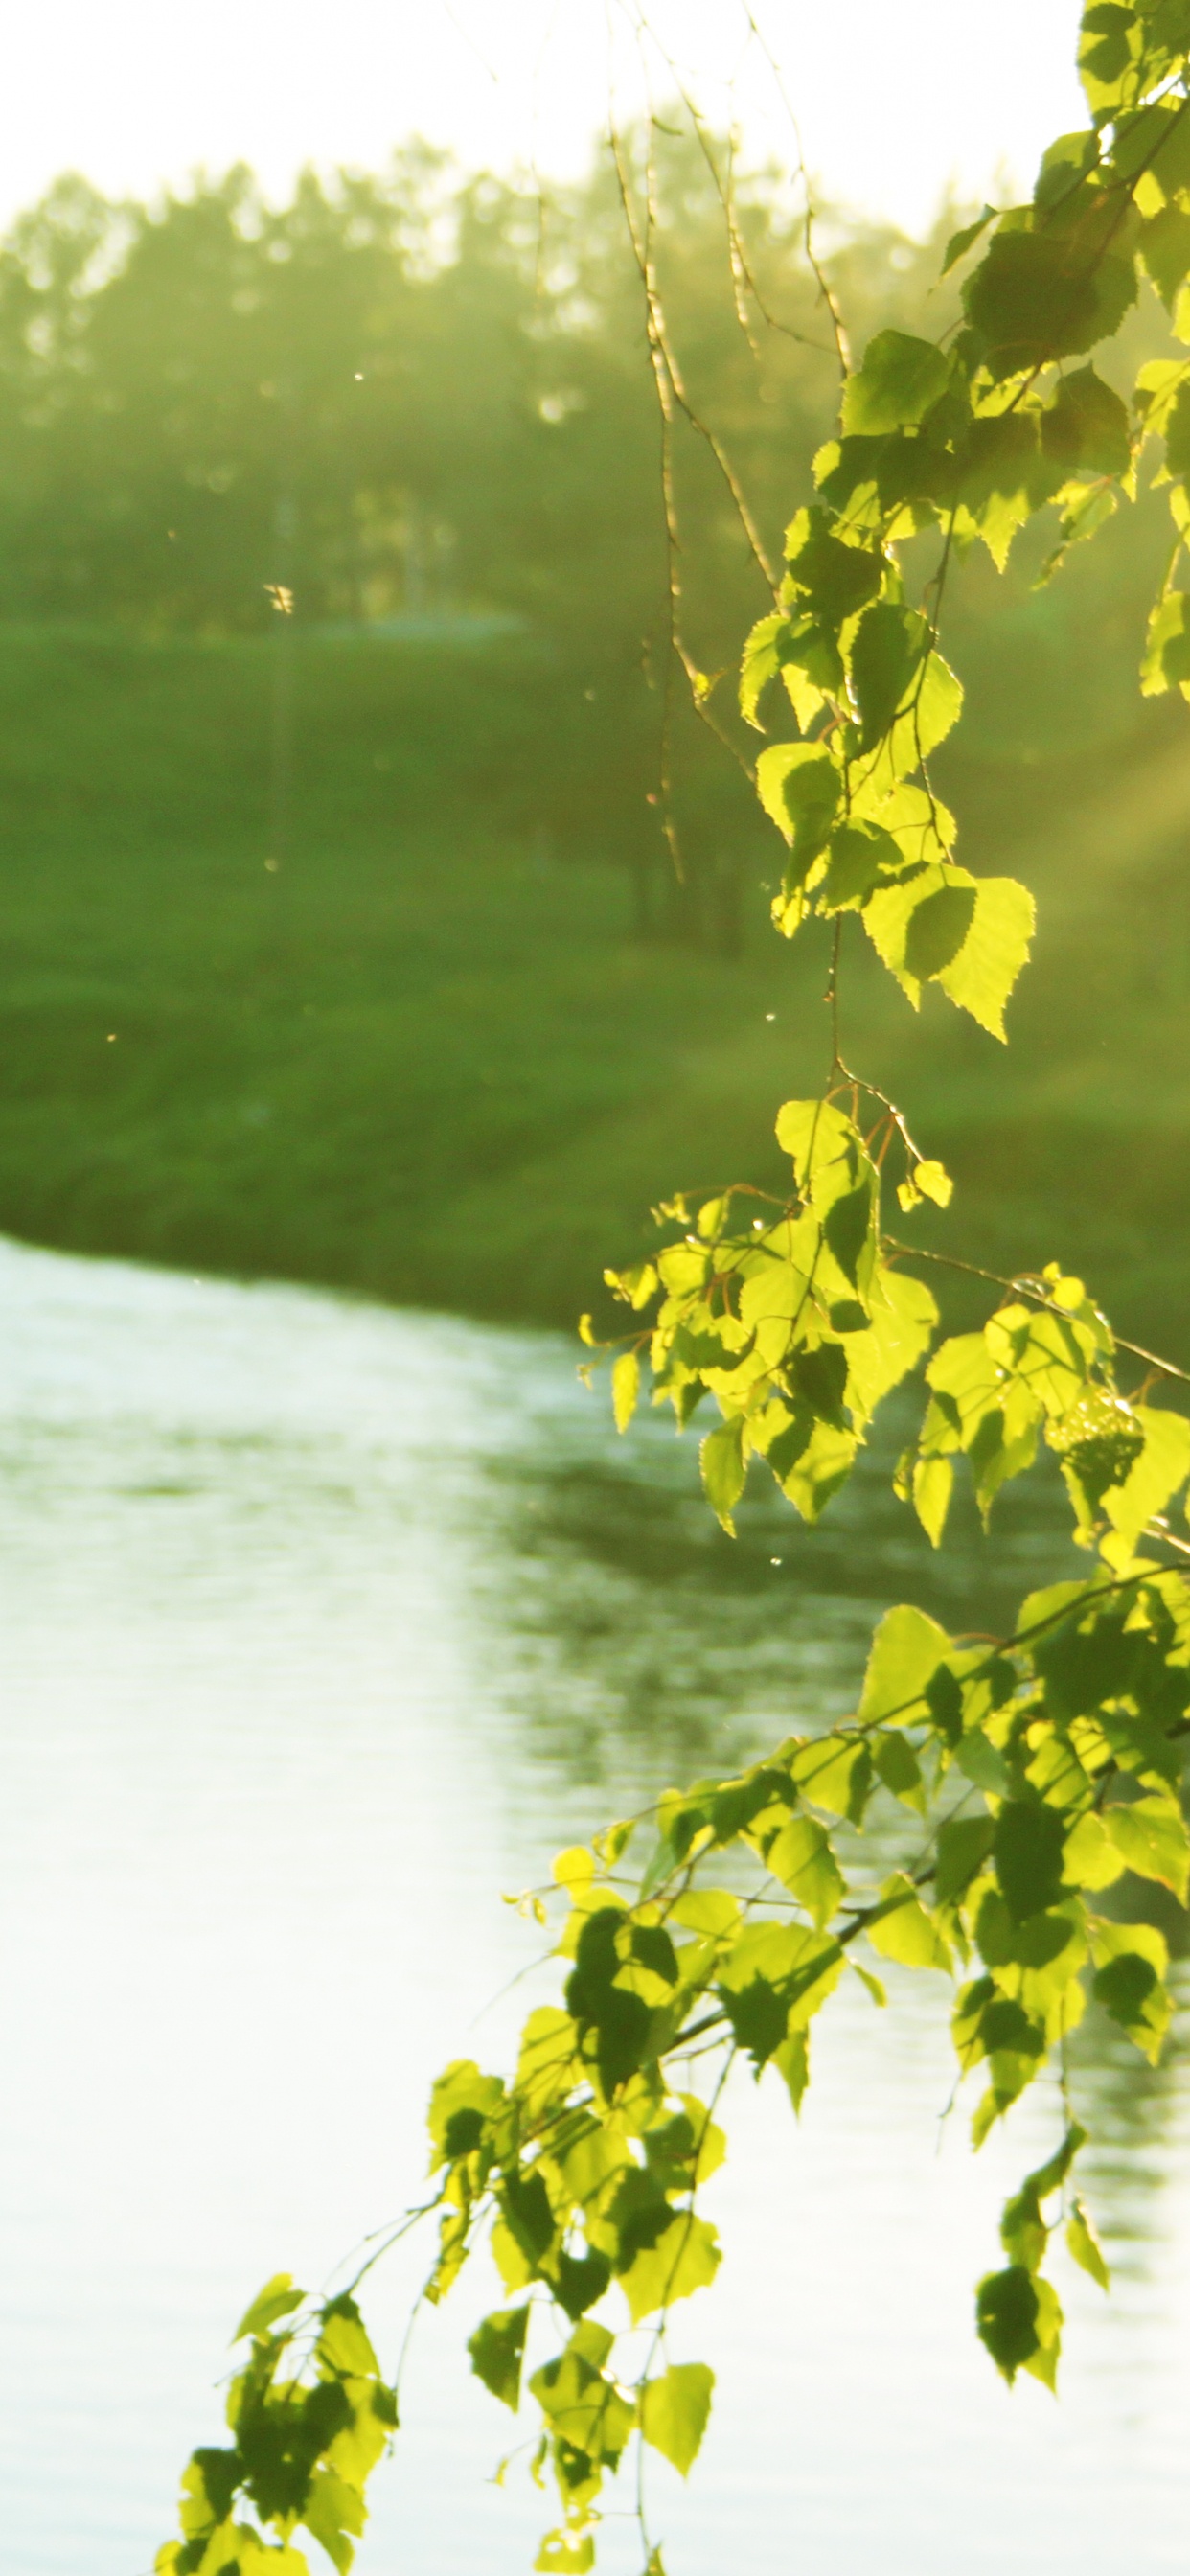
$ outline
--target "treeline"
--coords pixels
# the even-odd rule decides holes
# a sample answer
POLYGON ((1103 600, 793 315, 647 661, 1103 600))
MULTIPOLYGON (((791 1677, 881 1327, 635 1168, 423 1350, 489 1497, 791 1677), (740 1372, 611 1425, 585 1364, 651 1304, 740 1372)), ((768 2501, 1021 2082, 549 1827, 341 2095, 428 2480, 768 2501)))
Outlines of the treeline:
MULTIPOLYGON (((492 793, 559 846, 624 861, 637 874, 641 913, 730 945, 763 830, 751 794, 691 715, 684 685, 668 694, 670 605, 659 418, 637 261, 621 201, 624 176, 655 270, 694 425, 678 408, 672 445, 684 626, 700 670, 728 674, 750 620, 768 603, 708 437, 711 428, 738 475, 772 556, 833 414, 839 372, 833 326, 798 211, 775 176, 753 178, 728 196, 725 156, 697 135, 658 132, 652 189, 633 144, 627 172, 602 153, 583 185, 541 196, 488 178, 462 180, 425 146, 401 151, 384 177, 303 175, 288 206, 271 208, 245 168, 147 206, 111 202, 70 176, 18 223, 0 257, 0 617, 228 638, 268 632, 277 589, 294 594, 298 629, 400 624, 432 640, 464 611, 502 618, 534 722, 514 729, 492 793), (661 839, 657 792, 668 766, 685 853, 685 882, 673 876, 661 839)), ((1002 729, 1036 719, 1038 670, 1055 684, 1053 731, 1069 731, 1072 696, 1103 663, 1108 624, 1134 659, 1133 611, 1150 576, 1132 530, 1099 548, 1057 609, 1030 607, 1028 565, 979 613, 975 646, 1002 729)), ((890 230, 828 222, 818 232, 825 270, 858 348, 880 318, 937 329, 939 240, 915 245, 890 230)), ((443 655, 444 739, 456 683, 443 655)), ((713 700, 730 718, 730 677, 713 700)))
MULTIPOLYGON (((613 643, 656 637, 664 594, 656 407, 647 361, 641 288, 610 158, 599 161, 585 186, 541 200, 487 178, 457 183, 439 157, 412 146, 380 177, 304 175, 289 205, 271 210, 245 168, 148 207, 111 203, 71 176, 18 223, 0 259, 0 614, 112 619, 233 634, 268 622, 267 584, 289 576, 307 618, 345 619, 466 606, 508 610, 557 633, 613 643)), ((735 279, 715 171, 690 137, 664 138, 655 245, 662 287, 693 399, 729 442, 771 543, 829 416, 837 370, 829 323, 794 220, 775 187, 752 184, 740 199, 735 279)), ((748 605, 745 553, 710 456, 678 456, 705 552, 698 587, 732 635, 748 605)), ((849 308, 918 301, 934 263, 893 235, 865 232, 836 247, 833 265, 849 308)))

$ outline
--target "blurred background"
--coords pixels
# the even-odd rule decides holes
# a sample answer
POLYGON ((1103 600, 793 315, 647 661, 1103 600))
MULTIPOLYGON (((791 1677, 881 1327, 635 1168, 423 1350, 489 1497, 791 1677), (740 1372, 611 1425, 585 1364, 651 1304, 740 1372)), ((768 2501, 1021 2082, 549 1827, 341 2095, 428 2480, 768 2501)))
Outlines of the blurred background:
MULTIPOLYGON (((950 309, 935 283, 944 236, 982 188, 1029 176, 1034 127, 1074 118, 1070 8, 1000 13, 995 63, 957 51, 953 16, 918 0, 895 18, 855 5, 847 28, 867 104, 844 144, 829 58, 809 61, 796 129, 788 110, 806 13, 776 12, 788 69, 725 0, 642 42, 628 10, 601 65, 598 12, 398 11, 384 20, 385 63, 406 41, 413 98, 506 166, 477 176, 444 141, 403 140, 369 171, 318 157, 351 92, 374 140, 377 109, 360 25, 255 12, 244 80, 194 100, 179 10, 170 83, 130 9, 110 23, 94 161, 120 177, 209 117, 215 143, 257 137, 274 176, 162 172, 143 194, 60 174, 12 221, 0 263, 0 828, 5 856, 0 1224, 42 1243, 319 1282, 500 1317, 571 1324, 606 1262, 634 1252, 663 1187, 763 1179, 775 1103, 818 1077, 823 956, 773 941, 764 890, 778 846, 731 761, 678 701, 670 753, 687 876, 679 884, 660 826, 667 608, 658 429, 637 276, 602 123, 614 111, 640 183, 646 106, 665 101, 656 146, 660 282, 694 405, 732 453, 769 547, 803 496, 836 399, 832 337, 805 251, 796 151, 827 149, 817 241, 857 346, 880 318, 935 330, 950 309), (721 204, 733 118, 740 233, 764 303, 742 332, 721 204), (870 205, 879 188, 922 211, 915 235, 870 205), (830 157, 869 197, 859 214, 831 190, 830 157), (278 88, 258 92, 273 27, 278 88), (324 106, 301 82, 328 63, 324 106)), ((853 962, 851 1046, 862 1024, 930 1148, 953 1165, 974 1257, 1083 1267, 1141 1335, 1183 1330, 1185 1078, 1180 1034, 1190 963, 1182 855, 1190 771, 1180 707, 1140 700, 1135 667, 1164 539, 1161 500, 1147 497, 1038 591, 1043 535, 999 578, 983 551, 954 581, 947 631, 969 710, 946 771, 972 863, 1024 875, 1041 899, 1036 961, 1013 1006, 1009 1055, 928 993, 922 1022, 853 962)), ((739 640, 765 602, 705 443, 677 424, 686 626, 729 724, 739 640)), ((1124 356, 1163 342, 1152 298, 1124 356)), ((62 117, 83 141, 75 55, 62 117)))
MULTIPOLYGON (((0 1584, 6 1640, 0 1814, 0 2503, 9 2576, 138 2576, 171 2526, 176 2473, 195 2439, 217 2439, 224 2338, 257 2281, 280 2267, 312 2279, 418 2185, 425 2090, 445 2050, 507 2051, 522 1996, 471 2019, 532 1946, 497 1892, 543 1878, 551 1850, 660 1787, 851 1708, 875 1617, 910 1597, 958 1628, 1002 1626, 1029 1585, 1079 1566, 1044 1469, 938 1560, 888 1489, 899 1409, 818 1531, 756 1494, 732 1544, 704 1512, 694 1456, 651 1421, 622 1444, 575 1378, 573 1326, 608 1263, 640 1251, 661 1192, 771 1177, 776 1105, 822 1078, 826 953, 768 926, 780 848, 726 751, 667 689, 668 581, 657 410, 608 125, 639 191, 652 126, 659 282, 694 407, 731 453, 769 548, 803 498, 837 401, 833 338, 805 241, 805 156, 819 206, 813 245, 852 331, 942 328, 941 244, 968 210, 1028 187, 1044 142, 1080 122, 1073 0, 836 0, 660 0, 645 23, 633 0, 209 0, 47 0, 9 32, 0 132, 0 1111, 0 1584), (755 296, 743 329, 721 202, 729 176, 755 296), (668 765, 683 878, 661 828, 668 765)), ((1074 2073, 1102 2141, 1087 2184, 1118 2275, 1111 2304, 1075 2281, 1063 2400, 994 2383, 969 2322, 1003 2190, 1054 2141, 1048 2096, 973 2166, 932 1997, 899 2020, 840 2010, 801 2124, 748 2089, 715 2213, 734 2261, 689 2346, 721 2371, 711 2440, 689 2499, 660 2478, 675 2568, 890 2575, 1144 2576, 1183 2565, 1190 2241, 1184 2044, 1151 2076, 1089 2018, 1074 2073), (758 2295, 762 2192, 789 2211, 758 2295)), ((1168 522, 1155 494, 1036 587, 1046 539, 957 568, 944 640, 969 696, 941 775, 969 862, 1033 886, 1040 930, 1000 1047, 929 992, 919 1020, 856 946, 845 965, 843 1040, 957 1177, 950 1233, 976 1261, 1081 1269, 1132 1333, 1187 1358, 1190 736, 1181 702, 1141 700, 1136 671, 1168 522)), ((529 2563, 542 2516, 526 2480, 488 2485, 501 2434, 461 2359, 481 2280, 433 2327, 360 2567, 499 2576, 529 2563)), ((685 626, 728 733, 740 639, 766 603, 703 438, 678 423, 674 446, 685 626)), ((1130 321, 1120 372, 1164 346, 1154 301, 1130 321)), ((386 2357, 402 2330, 402 2280, 376 2294, 386 2357)), ((607 2527, 608 2576, 636 2576, 627 2528, 607 2527)))

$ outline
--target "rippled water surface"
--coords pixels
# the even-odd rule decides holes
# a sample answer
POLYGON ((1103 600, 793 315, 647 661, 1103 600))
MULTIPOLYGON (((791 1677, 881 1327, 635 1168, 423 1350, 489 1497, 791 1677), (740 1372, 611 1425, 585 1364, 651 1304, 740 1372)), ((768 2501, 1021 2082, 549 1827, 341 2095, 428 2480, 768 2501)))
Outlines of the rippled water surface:
MULTIPOLYGON (((193 2441, 216 2438, 228 2331, 251 2290, 280 2267, 315 2285, 351 2245, 415 2194, 424 2168, 423 2099, 445 2057, 476 2053, 499 2065, 534 1984, 499 1993, 535 1956, 531 1932, 499 1898, 545 1875, 551 1850, 652 1790, 850 1704, 873 1618, 891 1598, 917 1597, 956 1626, 996 1627, 1023 1589, 1064 1565, 1060 1514, 1043 1484, 995 1536, 934 1563, 871 1466, 816 1535, 757 1501, 732 1547, 698 1502, 693 1450, 652 1424, 618 1444, 562 1342, 266 1287, 246 1288, 0 1247, 3 1318, 0 2109, 0 2554, 5 2576, 141 2576, 170 2527, 177 2472, 193 2441)), ((739 2088, 728 2164, 707 2195, 728 2255, 721 2286, 683 2312, 674 2357, 711 2357, 719 2375, 713 2426, 689 2492, 660 2464, 652 2504, 672 2576, 983 2576, 1138 2576, 1186 2566, 1190 2165, 1181 2059, 1153 2075, 1091 2031, 1076 2076, 1106 2141, 1086 2179, 1118 2269, 1111 2304, 1075 2276, 1060 2403, 1030 2381, 1008 2396, 971 2338, 970 2283, 993 2262, 1001 2192, 1056 2135, 1057 2106, 1043 2098, 973 2162, 950 2093, 942 1983, 922 1980, 895 2017, 846 1992, 820 2025, 816 2081, 798 2127, 779 2088, 739 2088)), ((506 2576, 529 2565, 544 2508, 517 2462, 499 2490, 489 2476, 517 2430, 466 2374, 463 2340, 491 2285, 476 2271, 414 2342, 398 2453, 379 2476, 361 2576, 506 2576)), ((390 2360, 417 2267, 378 2278, 371 2310, 390 2360)), ((639 2576, 632 2522, 608 2525, 608 2576, 639 2576)))

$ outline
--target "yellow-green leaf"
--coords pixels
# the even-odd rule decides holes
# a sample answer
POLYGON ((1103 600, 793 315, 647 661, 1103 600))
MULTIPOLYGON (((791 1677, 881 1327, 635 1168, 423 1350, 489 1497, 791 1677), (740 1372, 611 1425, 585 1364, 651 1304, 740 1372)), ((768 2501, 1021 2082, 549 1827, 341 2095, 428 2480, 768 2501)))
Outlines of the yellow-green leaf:
POLYGON ((935 344, 890 328, 879 332, 867 346, 860 370, 848 378, 843 391, 842 422, 847 434, 872 436, 919 423, 946 389, 950 372, 949 360, 935 344))
POLYGON ((865 1927, 869 1941, 883 1957, 907 1966, 949 1971, 951 1963, 949 1947, 907 1876, 895 1872, 881 1888, 882 1913, 865 1927))
POLYGON ((295 2286, 289 2273, 281 2273, 272 2277, 259 2292, 241 2319, 232 2338, 233 2343, 249 2336, 258 2337, 265 2335, 277 2321, 300 2306, 306 2294, 295 2286))
POLYGON ((790 845, 792 854, 787 876, 788 888, 798 883, 826 843, 840 800, 842 784, 840 772, 828 752, 815 743, 775 743, 760 755, 757 764, 757 788, 762 805, 790 845))
POLYGON ((639 1395, 640 1375, 639 1359, 635 1350, 620 1354, 613 1367, 612 1378, 613 1411, 617 1430, 622 1433, 626 1430, 636 1409, 639 1395))
POLYGON ((721 2258, 716 2229, 707 2221, 678 2210, 653 2244, 642 2247, 620 2279, 634 2326, 662 2307, 667 2307, 708 2285, 714 2276, 721 2258))
POLYGON ((1127 1867, 1139 1875, 1167 1886, 1184 1906, 1190 1879, 1190 1838, 1179 1807, 1158 1796, 1144 1796, 1132 1803, 1105 1808, 1102 1820, 1106 1834, 1127 1867))
POLYGON ((707 1497, 721 1524, 729 1534, 734 1535, 733 1509, 744 1489, 746 1466, 743 1451, 743 1419, 737 1415, 726 1420, 703 1439, 700 1448, 700 1463, 702 1478, 707 1497))
POLYGON ((877 1628, 867 1666, 859 1710, 861 1722, 898 1721, 904 1725, 927 1714, 923 1696, 927 1684, 950 1650, 950 1640, 943 1629, 926 1613, 913 1605, 900 1605, 885 1613, 877 1628))
POLYGON ((666 2457, 684 2478, 697 2456, 709 2418, 715 2374, 703 2363, 671 2366, 662 2377, 648 2383, 641 2397, 641 2428, 645 2438, 666 2457))
POLYGON ((1110 2272, 1093 2226, 1081 2200, 1075 2199, 1065 2233, 1067 2246, 1074 2261, 1106 2291, 1110 2286, 1110 2272))
POLYGON ((802 1903, 820 1931, 830 1919, 845 1892, 845 1881, 837 1864, 826 1828, 810 1816, 794 1816, 784 1825, 765 1855, 768 1868, 802 1903))

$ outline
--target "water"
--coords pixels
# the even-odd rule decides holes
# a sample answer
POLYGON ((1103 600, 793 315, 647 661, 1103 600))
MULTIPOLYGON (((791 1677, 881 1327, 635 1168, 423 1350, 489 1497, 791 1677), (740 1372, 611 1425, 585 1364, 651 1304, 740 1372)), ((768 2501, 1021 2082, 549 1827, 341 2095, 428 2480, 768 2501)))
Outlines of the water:
MULTIPOLYGON (((1059 1513, 1047 1487, 1018 1504, 992 1548, 934 1562, 873 1471, 814 1536, 773 1505, 750 1507, 734 1550, 697 1501, 692 1450, 653 1425, 617 1444, 563 1342, 264 1287, 244 1288, 0 1247, 5 1363, 0 1489, 4 1672, 0 1879, 0 2233, 3 2259, 0 2508, 5 2576, 139 2576, 170 2529, 177 2472, 195 2440, 216 2438, 228 2331, 249 2294, 277 2267, 313 2284, 419 2187, 428 2079, 451 2054, 502 2063, 533 1980, 475 2016, 534 1955, 533 1934, 499 1898, 543 1877, 551 1850, 649 1791, 850 1705, 872 1619, 890 1598, 917 1597, 957 1625, 996 1626, 1022 1590, 1063 1563, 1059 1513)), ((1097 2037, 1078 2076, 1106 2135, 1088 2183, 1119 2269, 1111 2304, 1075 2276, 1060 2404, 1031 2382, 1004 2392, 970 2333, 970 2283, 994 2262, 999 2198, 1056 2132, 1056 2106, 1042 2099, 973 2162, 960 2115, 939 2127, 950 2086, 941 1985, 922 1980, 895 2018, 847 1993, 821 2024, 816 2080, 798 2128, 776 2086, 739 2088, 728 2165, 707 2194, 727 2249, 722 2286, 684 2310, 674 2357, 710 2357, 719 2375, 713 2426, 689 2492, 659 2463, 652 2495, 671 2570, 707 2576, 744 2563, 759 2576, 967 2576, 967 2571, 1139 2576, 1185 2564, 1190 2157, 1180 2059, 1156 2076, 1097 2037)), ((477 2269, 415 2343, 398 2454, 378 2476, 362 2576, 507 2576, 530 2565, 545 2503, 515 2466, 503 2491, 487 2481, 517 2428, 467 2376, 461 2345, 491 2286, 477 2269)), ((414 2268, 378 2284, 371 2310, 391 2361, 414 2268)), ((608 2524, 610 2576, 639 2576, 631 2523, 608 2524)))

